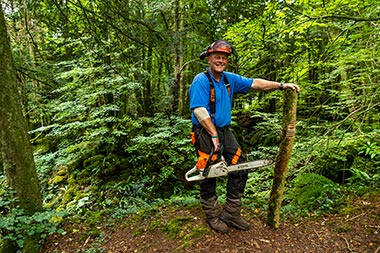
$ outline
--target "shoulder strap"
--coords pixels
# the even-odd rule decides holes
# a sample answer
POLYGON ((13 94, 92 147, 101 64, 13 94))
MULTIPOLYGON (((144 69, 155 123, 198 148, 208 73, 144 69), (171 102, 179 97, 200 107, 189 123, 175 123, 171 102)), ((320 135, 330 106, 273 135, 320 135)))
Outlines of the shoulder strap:
POLYGON ((214 87, 210 74, 205 70, 204 72, 207 77, 209 81, 210 89, 210 110, 211 118, 214 119, 215 114, 216 110, 216 106, 215 91, 214 87))
MULTIPOLYGON (((211 77, 207 70, 204 71, 204 72, 207 77, 209 81, 210 87, 210 110, 211 118, 213 119, 215 115, 216 109, 216 105, 215 92, 214 85, 212 81, 211 77)), ((230 94, 230 85, 226 76, 225 74, 224 77, 224 83, 227 89, 228 93, 229 96, 230 94)))
POLYGON ((230 85, 227 78, 225 74, 224 75, 224 83, 227 89, 228 93, 229 97, 230 95, 230 85))

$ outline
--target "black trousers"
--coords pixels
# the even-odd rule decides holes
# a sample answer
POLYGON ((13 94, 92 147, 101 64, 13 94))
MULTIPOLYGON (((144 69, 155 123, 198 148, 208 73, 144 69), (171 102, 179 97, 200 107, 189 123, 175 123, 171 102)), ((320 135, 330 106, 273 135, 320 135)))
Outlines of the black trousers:
MULTIPOLYGON (((219 135, 219 140, 223 145, 223 156, 225 160, 228 164, 236 164, 240 163, 245 162, 245 158, 241 151, 241 148, 237 141, 235 137, 228 127, 218 128, 217 126, 218 137, 219 135)), ((243 171, 230 172, 228 176, 227 187, 227 198, 236 199, 243 197, 246 184, 248 177, 248 171, 243 171)), ((211 137, 203 127, 193 126, 193 135, 195 139, 194 145, 197 151, 197 155, 200 153, 198 151, 209 154, 213 145, 211 137)), ((216 196, 216 178, 211 178, 200 181, 200 193, 201 199, 206 200, 216 196)))

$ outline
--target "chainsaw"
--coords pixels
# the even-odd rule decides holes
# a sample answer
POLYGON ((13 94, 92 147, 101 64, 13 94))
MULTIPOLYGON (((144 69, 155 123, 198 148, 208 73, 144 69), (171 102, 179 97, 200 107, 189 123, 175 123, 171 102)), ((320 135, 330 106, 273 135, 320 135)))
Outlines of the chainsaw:
POLYGON ((227 166, 229 165, 227 163, 221 155, 217 160, 219 162, 211 162, 211 158, 214 152, 213 153, 213 148, 210 155, 205 169, 199 171, 196 166, 189 170, 185 175, 186 181, 194 181, 203 180, 209 178, 213 178, 227 175, 231 172, 245 170, 251 170, 257 168, 263 167, 269 165, 273 163, 273 159, 266 159, 251 161, 234 165, 227 166))

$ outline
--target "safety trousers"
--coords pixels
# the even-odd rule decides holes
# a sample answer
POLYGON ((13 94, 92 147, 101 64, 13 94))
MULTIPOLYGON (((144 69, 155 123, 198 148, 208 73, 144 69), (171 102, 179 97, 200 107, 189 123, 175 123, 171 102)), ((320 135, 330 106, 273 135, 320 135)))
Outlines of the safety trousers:
MULTIPOLYGON (((218 128, 217 129, 219 140, 223 145, 223 152, 222 154, 227 164, 232 165, 245 162, 245 158, 235 137, 228 127, 218 128)), ((198 158, 197 165, 196 165, 198 169, 202 169, 206 164, 213 144, 211 137, 203 127, 193 125, 192 136, 192 142, 196 150, 198 158)), ((244 171, 229 172, 227 184, 227 198, 236 199, 243 197, 245 187, 248 177, 248 171, 244 171)), ((200 192, 201 198, 206 200, 216 196, 216 178, 211 178, 200 181, 200 192)))

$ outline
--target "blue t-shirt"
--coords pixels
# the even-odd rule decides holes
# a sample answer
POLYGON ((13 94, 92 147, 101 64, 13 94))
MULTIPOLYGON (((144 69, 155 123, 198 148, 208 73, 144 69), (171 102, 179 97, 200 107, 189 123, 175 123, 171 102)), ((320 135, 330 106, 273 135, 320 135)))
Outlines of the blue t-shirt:
MULTIPOLYGON (((229 126, 231 121, 231 112, 233 101, 233 94, 240 93, 246 94, 251 87, 253 80, 252 78, 246 78, 234 73, 224 71, 221 76, 219 83, 215 80, 208 68, 206 70, 209 72, 214 85, 216 102, 215 116, 213 122, 215 126, 220 127, 229 126), (225 75, 230 85, 230 96, 224 82, 224 75, 225 75)), ((196 125, 200 125, 192 110, 199 107, 205 107, 211 116, 210 109, 210 87, 209 80, 203 71, 195 76, 189 90, 190 104, 190 108, 192 111, 192 122, 196 125)))

